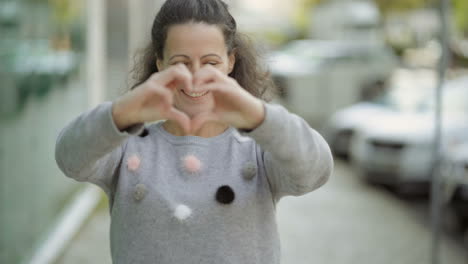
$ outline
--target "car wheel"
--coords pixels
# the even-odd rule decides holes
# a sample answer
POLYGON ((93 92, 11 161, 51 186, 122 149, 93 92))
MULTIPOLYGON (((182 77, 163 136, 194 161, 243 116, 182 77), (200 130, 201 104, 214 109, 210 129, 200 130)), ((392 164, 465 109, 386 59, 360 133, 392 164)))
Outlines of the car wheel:
POLYGON ((463 244, 466 249, 468 249, 468 228, 465 228, 465 230, 463 234, 463 244))
POLYGON ((394 190, 396 194, 404 198, 418 198, 427 196, 429 193, 429 185, 425 183, 417 183, 403 182, 399 182, 394 185, 394 190))
POLYGON ((393 189, 398 196, 405 197, 409 197, 411 196, 413 191, 410 185, 405 183, 398 183, 393 186, 393 189))
POLYGON ((348 130, 343 130, 337 133, 331 145, 333 153, 338 157, 347 160, 349 160, 349 155, 351 140, 354 132, 352 130, 346 129, 348 130))
POLYGON ((447 204, 443 204, 442 207, 441 219, 444 230, 448 230, 450 233, 459 234, 463 234, 464 230, 464 226, 462 221, 450 208, 447 204))

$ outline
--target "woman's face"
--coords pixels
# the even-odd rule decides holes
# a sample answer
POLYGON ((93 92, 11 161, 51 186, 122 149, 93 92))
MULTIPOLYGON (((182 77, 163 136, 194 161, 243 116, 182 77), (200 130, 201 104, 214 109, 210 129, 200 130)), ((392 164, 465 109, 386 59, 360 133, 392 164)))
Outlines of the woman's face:
MULTIPOLYGON (((222 31, 218 26, 201 23, 187 23, 169 27, 162 60, 157 60, 158 69, 161 71, 175 64, 182 63, 194 74, 202 67, 208 64, 211 65, 227 75, 232 71, 235 62, 234 55, 228 55, 228 52, 222 31)), ((178 109, 184 112, 189 116, 192 117, 202 112, 211 110, 214 105, 214 101, 211 92, 202 90, 199 94, 187 94, 180 85, 174 91, 174 106, 178 109)))

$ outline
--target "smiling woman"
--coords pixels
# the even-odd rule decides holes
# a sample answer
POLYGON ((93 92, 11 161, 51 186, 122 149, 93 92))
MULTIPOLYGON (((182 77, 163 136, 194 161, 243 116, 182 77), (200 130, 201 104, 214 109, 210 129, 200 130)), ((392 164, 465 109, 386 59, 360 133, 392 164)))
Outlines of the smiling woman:
MULTIPOLYGON (((276 88, 269 75, 258 61, 259 56, 248 37, 237 30, 237 24, 235 20, 229 12, 225 3, 221 1, 211 1, 202 8, 198 1, 168 1, 161 9, 154 21, 151 32, 151 41, 143 51, 134 69, 134 77, 137 81, 132 88, 134 88, 148 79, 153 73, 158 72, 161 68, 154 63, 158 59, 163 59, 167 56, 165 48, 173 46, 168 41, 168 31, 175 26, 191 23, 209 25, 222 33, 223 46, 229 56, 235 56, 237 60, 229 76, 235 79, 245 89, 255 96, 267 100, 271 99, 276 93, 276 88)), ((208 57, 204 63, 209 63, 216 67, 218 63, 216 60, 210 61, 213 57, 208 57)), ((183 32, 197 37, 196 33, 189 31, 183 32)), ((203 41, 210 41, 205 38, 198 37, 197 39, 203 41)), ((193 43, 179 43, 181 44, 197 46, 193 43)), ((222 58, 224 54, 215 54, 222 58)))
POLYGON ((280 261, 279 240, 275 217, 276 203, 286 195, 299 196, 315 190, 326 182, 333 170, 333 160, 328 146, 322 137, 300 117, 287 111, 283 106, 266 103, 264 96, 272 86, 271 81, 260 67, 254 52, 237 32, 235 21, 229 13, 226 4, 219 0, 167 0, 155 18, 152 33, 152 41, 140 63, 139 80, 130 91, 112 102, 105 102, 81 115, 63 129, 56 143, 56 160, 65 175, 78 181, 87 181, 99 186, 108 194, 111 217, 111 252, 113 263, 257 263, 274 264, 280 261))

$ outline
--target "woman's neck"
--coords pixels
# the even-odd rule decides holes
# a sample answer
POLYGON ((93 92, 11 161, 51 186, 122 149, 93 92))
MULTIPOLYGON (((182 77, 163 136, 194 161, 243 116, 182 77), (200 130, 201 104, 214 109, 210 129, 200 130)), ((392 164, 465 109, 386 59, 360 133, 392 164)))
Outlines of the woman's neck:
POLYGON ((219 123, 211 122, 205 124, 197 131, 189 134, 183 131, 182 127, 176 122, 175 122, 171 120, 166 120, 163 124, 163 128, 169 133, 176 136, 187 136, 189 135, 207 138, 218 136, 228 129, 228 126, 224 124, 219 123))

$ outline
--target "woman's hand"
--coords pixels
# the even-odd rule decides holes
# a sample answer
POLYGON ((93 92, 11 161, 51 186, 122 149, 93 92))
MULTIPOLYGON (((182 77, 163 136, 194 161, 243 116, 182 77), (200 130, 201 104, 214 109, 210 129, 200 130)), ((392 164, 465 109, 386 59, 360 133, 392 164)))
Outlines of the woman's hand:
POLYGON ((179 85, 183 85, 185 90, 192 91, 192 75, 184 64, 178 64, 160 72, 154 74, 143 83, 131 91, 116 100, 113 105, 112 114, 116 125, 118 129, 122 130, 134 124, 154 121, 164 119, 169 119, 178 122, 186 132, 190 132, 190 118, 184 113, 173 107, 173 91, 179 85))
POLYGON ((208 122, 216 122, 230 125, 239 129, 252 130, 262 123, 265 117, 263 102, 249 93, 238 84, 236 80, 226 75, 211 65, 206 65, 193 75, 193 91, 202 90, 202 91, 209 90, 213 94, 214 102, 214 106, 212 110, 208 112, 204 112, 197 115, 191 120, 191 131, 195 132, 208 122))

